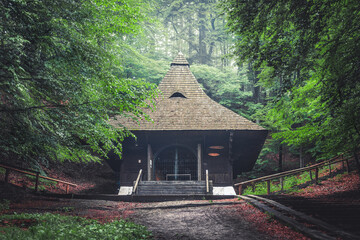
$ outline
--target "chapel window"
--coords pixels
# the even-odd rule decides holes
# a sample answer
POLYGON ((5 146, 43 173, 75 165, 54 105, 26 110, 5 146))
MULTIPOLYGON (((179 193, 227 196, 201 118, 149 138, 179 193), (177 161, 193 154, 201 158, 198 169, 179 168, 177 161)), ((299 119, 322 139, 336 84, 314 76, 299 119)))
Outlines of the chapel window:
POLYGON ((183 94, 179 92, 177 92, 173 93, 170 97, 171 98, 177 97, 186 98, 183 94))

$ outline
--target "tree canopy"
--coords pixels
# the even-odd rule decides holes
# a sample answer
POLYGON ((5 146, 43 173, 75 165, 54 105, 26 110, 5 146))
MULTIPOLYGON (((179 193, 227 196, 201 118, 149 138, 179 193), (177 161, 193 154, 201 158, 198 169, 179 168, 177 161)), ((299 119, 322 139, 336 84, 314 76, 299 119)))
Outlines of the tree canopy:
POLYGON ((277 1, 257 0, 250 1, 240 0, 178 0, 174 1, 160 0, 108 0, 82 1, 64 0, 52 1, 2 0, 0 4, 0 124, 1 130, 0 149, 3 157, 39 162, 46 159, 96 160, 107 155, 110 150, 121 155, 121 140, 131 133, 125 129, 119 130, 109 125, 107 120, 116 115, 140 117, 143 107, 151 107, 151 100, 156 94, 154 85, 160 82, 168 69, 170 62, 181 50, 190 62, 192 71, 210 97, 236 112, 272 130, 272 136, 276 143, 272 143, 272 151, 281 146, 280 142, 308 152, 315 156, 330 155, 349 150, 356 151, 360 143, 360 83, 358 79, 360 66, 359 38, 360 32, 360 2, 353 0, 281 0, 277 1))
POLYGON ((360 143, 360 96, 359 92, 360 88, 359 74, 360 70, 360 44, 358 40, 360 36, 360 2, 355 0, 327 0, 323 1, 303 0, 283 0, 277 1, 257 0, 253 1, 231 0, 226 0, 221 3, 227 17, 229 29, 238 37, 235 47, 235 53, 238 57, 239 62, 252 62, 255 70, 259 72, 258 77, 262 86, 273 89, 275 95, 269 103, 269 113, 264 118, 270 126, 278 131, 274 136, 281 139, 286 143, 299 146, 306 145, 312 148, 314 152, 334 154, 346 150, 356 151, 360 143))
POLYGON ((137 116, 142 115, 141 108, 149 105, 155 93, 154 86, 144 81, 126 77, 123 67, 128 56, 123 52, 128 48, 124 41, 126 35, 139 33, 140 23, 146 20, 146 15, 140 7, 147 2, 127 0, 110 0, 82 1, 64 0, 50 1, 5 0, 0 2, 0 99, 0 151, 4 157, 36 162, 46 159, 50 159, 83 161, 98 160, 99 155, 103 157, 110 151, 121 154, 121 140, 130 133, 126 130, 119 130, 108 124, 109 117, 116 115, 128 115, 137 116))

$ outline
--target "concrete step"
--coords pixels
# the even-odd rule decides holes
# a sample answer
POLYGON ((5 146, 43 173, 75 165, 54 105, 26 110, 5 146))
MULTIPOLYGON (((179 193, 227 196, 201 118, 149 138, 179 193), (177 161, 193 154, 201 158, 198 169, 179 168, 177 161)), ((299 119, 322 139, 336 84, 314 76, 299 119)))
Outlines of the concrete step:
POLYGON ((206 184, 205 181, 141 181, 140 183, 143 185, 204 185, 206 184))
POLYGON ((213 186, 212 181, 209 181, 209 193, 206 193, 206 185, 205 181, 144 181, 139 183, 138 188, 135 195, 139 195, 144 196, 144 195, 151 196, 176 196, 187 195, 185 196, 194 195, 202 195, 207 194, 211 195, 213 186))

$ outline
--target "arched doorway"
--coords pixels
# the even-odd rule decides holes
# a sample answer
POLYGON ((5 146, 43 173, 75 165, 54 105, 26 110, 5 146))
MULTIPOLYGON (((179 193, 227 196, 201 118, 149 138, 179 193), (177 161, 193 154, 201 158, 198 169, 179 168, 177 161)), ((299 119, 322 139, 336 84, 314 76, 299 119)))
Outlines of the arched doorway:
POLYGON ((178 181, 197 180, 197 157, 195 152, 190 148, 184 145, 171 145, 159 150, 154 156, 154 180, 159 181, 169 181, 173 180, 178 181))

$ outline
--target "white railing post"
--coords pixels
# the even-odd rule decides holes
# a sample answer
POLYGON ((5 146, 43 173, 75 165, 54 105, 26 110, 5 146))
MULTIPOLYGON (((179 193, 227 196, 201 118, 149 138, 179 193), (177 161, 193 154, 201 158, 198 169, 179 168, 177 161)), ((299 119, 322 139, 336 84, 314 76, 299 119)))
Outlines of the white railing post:
POLYGON ((138 186, 138 184, 141 178, 142 173, 142 169, 140 169, 139 173, 136 180, 134 184, 133 191, 131 192, 135 193, 138 186))
POLYGON ((206 170, 206 193, 209 193, 209 181, 208 170, 206 170))

